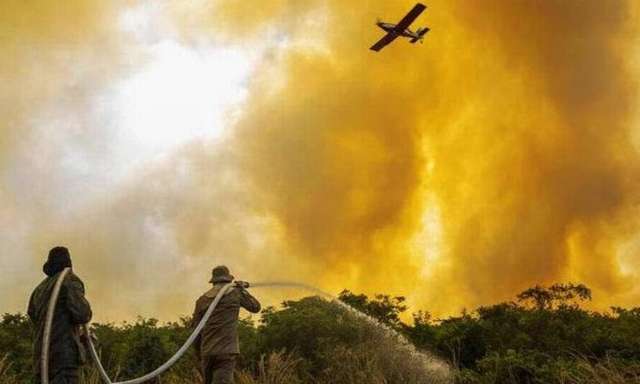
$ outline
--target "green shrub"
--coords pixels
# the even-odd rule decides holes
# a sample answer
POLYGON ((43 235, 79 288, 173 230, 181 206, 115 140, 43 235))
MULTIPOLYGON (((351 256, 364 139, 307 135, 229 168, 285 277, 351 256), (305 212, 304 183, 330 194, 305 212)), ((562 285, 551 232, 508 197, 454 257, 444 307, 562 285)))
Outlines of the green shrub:
MULTIPOLYGON (((408 344, 369 322, 356 317, 344 308, 317 297, 285 302, 280 308, 266 308, 257 324, 250 319, 243 319, 238 327, 242 353, 238 361, 239 379, 244 383, 363 383, 408 384, 448 382, 447 367, 428 353, 416 353, 414 346, 437 355, 455 367, 455 381, 464 384, 534 384, 597 384, 640 383, 640 308, 629 309, 613 308, 610 312, 598 313, 582 309, 581 303, 590 298, 590 290, 582 285, 556 284, 550 287, 534 287, 519 294, 516 301, 497 304, 436 321, 426 312, 414 313, 412 325, 399 321, 406 310, 403 298, 384 295, 368 296, 342 291, 342 299, 407 337, 414 344, 408 344)), ((188 317, 169 324, 141 318, 132 323, 110 324, 93 323, 91 327, 99 340, 97 344, 102 361, 111 377, 125 379, 140 376, 158 367, 178 349, 191 332, 188 317)), ((23 314, 4 314, 0 321, 0 384, 30 383, 32 375, 32 332, 29 320, 23 314)), ((199 364, 191 351, 161 378, 163 383, 180 384, 199 381, 199 364)), ((95 368, 89 365, 83 368, 84 383, 99 383, 95 368)))

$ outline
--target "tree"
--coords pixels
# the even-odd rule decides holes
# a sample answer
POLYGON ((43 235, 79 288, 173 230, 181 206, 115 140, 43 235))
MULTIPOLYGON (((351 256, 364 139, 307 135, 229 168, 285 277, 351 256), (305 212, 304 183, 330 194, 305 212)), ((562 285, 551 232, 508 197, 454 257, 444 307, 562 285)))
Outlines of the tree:
POLYGON ((579 307, 581 301, 590 301, 592 297, 590 289, 583 284, 565 283, 567 284, 555 284, 547 288, 537 285, 524 291, 517 295, 517 298, 520 303, 532 305, 539 310, 548 310, 561 307, 579 307))
POLYGON ((408 309, 405 303, 405 297, 401 296, 396 296, 392 297, 388 295, 377 294, 374 299, 369 299, 366 295, 362 294, 356 295, 348 290, 344 290, 338 295, 339 300, 368 315, 385 324, 397 329, 402 329, 402 323, 399 316, 408 309))
POLYGON ((32 374, 32 347, 33 337, 31 323, 27 316, 20 313, 14 314, 5 313, 0 321, 0 361, 4 356, 10 364, 9 373, 17 376, 23 382, 28 382, 32 374))

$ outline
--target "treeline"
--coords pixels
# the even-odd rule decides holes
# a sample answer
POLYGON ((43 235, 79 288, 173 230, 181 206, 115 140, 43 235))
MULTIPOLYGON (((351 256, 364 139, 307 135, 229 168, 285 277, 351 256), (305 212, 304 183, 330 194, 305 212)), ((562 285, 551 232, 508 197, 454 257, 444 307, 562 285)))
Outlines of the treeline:
MULTIPOLYGON (((403 334, 415 347, 450 363, 455 382, 472 384, 507 383, 640 383, 640 308, 629 309, 613 308, 605 314, 583 309, 583 303, 591 299, 591 291, 583 285, 557 284, 550 287, 535 287, 518 294, 512 302, 501 303, 445 319, 433 319, 428 312, 414 313, 411 325, 401 321, 407 309, 404 298, 385 295, 367 296, 344 291, 340 295, 341 300, 403 334)), ((258 320, 244 319, 240 325, 241 354, 238 379, 240 383, 268 382, 275 383, 429 383, 442 379, 437 372, 426 372, 419 367, 422 363, 417 356, 402 348, 385 333, 358 319, 340 307, 315 296, 295 301, 287 301, 279 308, 266 308, 258 320), (264 377, 269 375, 277 378, 269 381, 264 377)), ((103 362, 112 376, 124 379, 139 376, 156 368, 176 351, 189 334, 188 318, 172 323, 161 323, 152 319, 139 319, 134 323, 112 324, 93 324, 103 362)), ((0 361, 0 375, 13 377, 16 383, 29 382, 31 375, 31 327, 27 318, 20 314, 4 314, 0 323, 0 361)), ((198 381, 198 368, 194 355, 189 355, 162 377, 163 383, 184 383, 198 381)))

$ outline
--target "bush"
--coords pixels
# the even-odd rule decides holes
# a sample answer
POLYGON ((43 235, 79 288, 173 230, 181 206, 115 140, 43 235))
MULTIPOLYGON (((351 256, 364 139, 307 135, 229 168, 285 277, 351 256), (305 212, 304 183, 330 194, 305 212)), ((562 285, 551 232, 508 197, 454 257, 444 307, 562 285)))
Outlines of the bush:
POLYGON ((20 382, 17 376, 12 372, 11 368, 11 364, 7 356, 2 356, 4 357, 0 357, 0 384, 16 384, 20 382))
MULTIPOLYGON (((361 319, 340 306, 317 297, 285 302, 281 308, 266 308, 257 324, 249 319, 242 320, 238 327, 242 353, 238 361, 239 379, 242 383, 394 383, 433 383, 450 381, 448 366, 428 353, 416 352, 416 348, 432 352, 455 367, 455 382, 466 384, 511 384, 530 383, 561 384, 640 383, 640 308, 629 309, 615 308, 604 314, 581 309, 581 303, 590 298, 590 290, 583 285, 557 284, 548 288, 537 286, 518 295, 516 301, 481 307, 474 311, 436 321, 426 312, 415 313, 413 325, 399 321, 406 310, 403 298, 384 295, 370 297, 345 291, 340 295, 343 299, 387 326, 386 330, 361 319), (412 343, 390 333, 389 329, 403 333, 412 343)), ((93 332, 99 337, 98 349, 106 369, 113 378, 125 379, 140 376, 158 367, 180 347, 191 331, 188 317, 169 324, 142 318, 133 323, 111 324, 92 324, 93 332)), ((0 384, 29 383, 32 375, 32 335, 29 320, 23 314, 4 314, 0 323, 0 384)), ((200 381, 198 363, 190 352, 162 377, 162 383, 179 384, 200 381)), ((84 382, 99 383, 99 377, 90 364, 83 369, 84 382)))
POLYGON ((15 377, 21 382, 26 382, 31 379, 33 371, 32 364, 33 364, 32 351, 33 336, 30 322, 27 316, 19 313, 17 314, 4 314, 1 319, 0 324, 0 355, 4 360, 4 375, 15 377))

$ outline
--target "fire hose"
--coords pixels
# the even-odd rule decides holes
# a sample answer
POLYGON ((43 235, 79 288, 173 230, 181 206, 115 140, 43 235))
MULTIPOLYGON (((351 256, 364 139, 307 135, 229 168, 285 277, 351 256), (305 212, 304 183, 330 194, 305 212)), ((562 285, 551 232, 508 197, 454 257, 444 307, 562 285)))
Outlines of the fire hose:
MULTIPOLYGON (((217 294, 200 321, 185 342, 171 358, 155 370, 140 377, 123 381, 113 382, 106 372, 100 360, 87 325, 83 325, 84 330, 91 355, 104 382, 108 384, 140 384, 148 381, 158 376, 166 371, 182 357, 193 343, 203 328, 222 298, 236 283, 232 282, 223 286, 217 294)), ((302 288, 326 297, 358 317, 383 329, 390 335, 395 337, 404 348, 408 348, 411 353, 420 353, 406 339, 395 330, 348 305, 332 295, 317 288, 303 283, 285 282, 263 282, 251 284, 252 287, 287 287, 302 288)), ((70 268, 65 268, 59 275, 55 284, 49 301, 46 315, 41 358, 41 383, 49 384, 48 367, 48 362, 51 328, 53 317, 61 286, 70 268)))
POLYGON ((53 317, 61 286, 63 281, 70 269, 71 268, 65 268, 60 274, 55 284, 49 301, 45 320, 45 324, 43 336, 43 341, 41 357, 41 380, 43 384, 49 384, 48 368, 49 358, 49 353, 51 329, 53 317))
MULTIPOLYGON (((91 355, 96 364, 100 374, 105 383, 110 384, 140 384, 150 380, 158 376, 167 370, 182 357, 195 340, 212 314, 221 299, 236 283, 231 282, 222 287, 210 305, 199 323, 185 342, 172 357, 159 367, 153 371, 140 377, 124 381, 114 382, 110 379, 103 366, 98 355, 89 332, 87 325, 83 325, 84 330, 91 355)), ((48 360, 50 343, 51 328, 53 317, 61 286, 70 268, 65 268, 59 275, 54 287, 49 301, 45 323, 41 360, 41 382, 44 384, 49 384, 48 360)))

